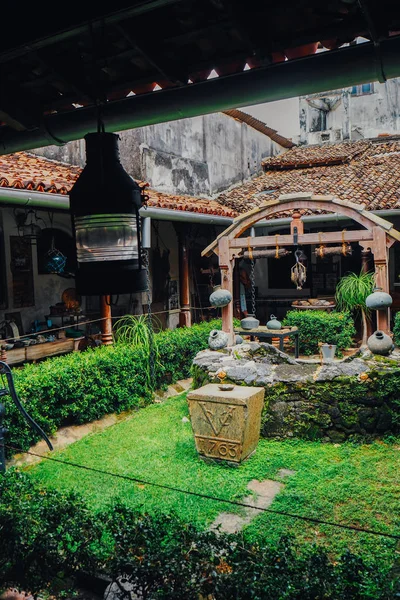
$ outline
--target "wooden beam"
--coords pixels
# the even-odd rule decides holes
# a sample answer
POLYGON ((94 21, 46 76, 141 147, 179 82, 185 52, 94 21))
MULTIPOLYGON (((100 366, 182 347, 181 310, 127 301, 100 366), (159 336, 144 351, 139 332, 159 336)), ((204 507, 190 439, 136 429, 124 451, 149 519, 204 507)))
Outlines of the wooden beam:
POLYGON ((366 205, 358 205, 332 196, 314 195, 308 191, 282 195, 277 199, 272 199, 244 214, 237 217, 232 224, 223 232, 202 252, 202 256, 210 256, 213 252, 217 253, 218 243, 223 237, 227 237, 231 240, 238 238, 248 229, 264 218, 269 219, 275 214, 284 211, 296 211, 303 209, 314 211, 322 211, 339 213, 358 223, 370 231, 370 238, 372 238, 372 228, 379 225, 391 239, 400 240, 400 232, 393 228, 393 224, 364 209, 366 205))
MULTIPOLYGON (((356 242, 363 241, 364 244, 373 243, 373 237, 370 230, 352 230, 351 231, 335 232, 323 232, 302 234, 298 235, 298 244, 310 244, 331 243, 352 242, 356 242)), ((278 244, 280 247, 290 245, 294 245, 293 235, 286 234, 277 236, 273 235, 269 236, 263 236, 252 238, 250 242, 252 248, 256 248, 273 246, 274 247, 278 244)), ((229 241, 229 249, 248 249, 248 238, 237 238, 229 241)))

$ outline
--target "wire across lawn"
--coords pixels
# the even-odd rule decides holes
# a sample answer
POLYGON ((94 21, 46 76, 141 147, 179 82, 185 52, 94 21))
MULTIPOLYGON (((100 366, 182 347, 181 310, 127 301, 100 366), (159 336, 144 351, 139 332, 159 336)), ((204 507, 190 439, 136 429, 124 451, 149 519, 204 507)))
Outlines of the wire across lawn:
MULTIPOLYGON (((367 445, 345 444, 329 444, 296 440, 277 441, 261 439, 255 454, 237 468, 216 464, 206 464, 197 457, 190 423, 183 418, 189 416, 185 394, 157 405, 152 405, 135 413, 129 418, 101 432, 90 435, 53 455, 60 459, 183 489, 240 501, 250 494, 246 487, 251 480, 275 479, 284 483, 284 488, 276 497, 271 508, 297 514, 400 535, 399 487, 398 483, 400 444, 379 442, 367 445), (281 479, 277 474, 281 468, 296 471, 289 478, 281 479)), ((65 491, 73 490, 80 493, 94 510, 110 505, 118 499, 146 513, 175 512, 184 520, 203 528, 208 526, 220 512, 242 512, 242 508, 90 472, 45 460, 29 469, 32 477, 46 486, 65 491)), ((348 548, 366 557, 376 556, 388 565, 394 562, 396 555, 396 541, 368 534, 341 530, 268 513, 261 513, 244 529, 245 535, 260 542, 274 543, 284 534, 292 534, 301 542, 323 543, 334 556, 348 548)))

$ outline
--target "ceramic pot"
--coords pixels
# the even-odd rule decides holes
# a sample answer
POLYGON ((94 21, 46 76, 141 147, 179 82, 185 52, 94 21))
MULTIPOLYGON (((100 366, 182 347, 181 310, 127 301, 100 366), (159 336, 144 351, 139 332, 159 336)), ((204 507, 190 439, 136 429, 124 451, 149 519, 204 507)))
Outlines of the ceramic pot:
POLYGON ((222 349, 226 347, 228 343, 228 335, 224 332, 220 330, 212 330, 209 335, 208 342, 209 348, 213 350, 217 350, 222 349))
POLYGON ((382 355, 387 355, 393 348, 393 342, 390 336, 386 334, 382 331, 378 330, 369 337, 367 341, 367 345, 370 351, 375 354, 382 355))
POLYGON ((210 304, 215 307, 223 307, 228 305, 232 300, 232 294, 227 290, 220 287, 222 286, 215 286, 212 293, 209 298, 210 304))
POLYGON ((382 288, 375 287, 373 292, 366 299, 366 305, 369 309, 376 310, 384 310, 392 305, 392 297, 387 293, 382 291, 382 288))
POLYGON ((241 327, 246 330, 248 330, 258 328, 260 321, 256 319, 254 315, 249 315, 241 320, 241 327))
POLYGON ((334 358, 337 346, 328 344, 327 345, 326 343, 321 345, 321 350, 322 354, 323 362, 332 362, 334 358))
POLYGON ((282 327, 281 322, 275 316, 271 314, 270 316, 270 320, 266 323, 267 328, 269 329, 276 330, 280 330, 282 327))

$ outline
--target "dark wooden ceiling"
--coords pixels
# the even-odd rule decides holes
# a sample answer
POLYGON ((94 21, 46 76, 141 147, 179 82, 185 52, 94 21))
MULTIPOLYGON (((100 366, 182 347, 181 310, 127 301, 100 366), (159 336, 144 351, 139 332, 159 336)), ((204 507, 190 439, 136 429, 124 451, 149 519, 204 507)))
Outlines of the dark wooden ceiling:
POLYGON ((300 47, 321 41, 331 48, 351 42, 359 35, 378 43, 400 31, 400 2, 388 0, 287 0, 283 2, 263 0, 146 0, 130 2, 116 0, 109 5, 98 3, 96 7, 86 7, 84 3, 43 4, 35 3, 25 6, 9 2, 3 19, 0 40, 0 143, 2 130, 31 131, 40 126, 46 116, 76 111, 80 107, 122 99, 129 95, 151 92, 154 87, 184 87, 207 78, 213 68, 221 76, 242 71, 246 63, 252 68, 268 65, 288 49, 300 47))

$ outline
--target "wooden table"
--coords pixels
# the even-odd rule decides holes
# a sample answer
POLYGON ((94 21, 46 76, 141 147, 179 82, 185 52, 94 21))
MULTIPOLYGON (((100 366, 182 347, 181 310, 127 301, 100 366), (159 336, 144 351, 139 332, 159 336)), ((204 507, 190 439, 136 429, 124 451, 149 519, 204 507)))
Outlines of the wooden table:
POLYGON ((290 327, 284 328, 277 330, 270 329, 265 326, 260 326, 257 328, 251 329, 235 328, 235 334, 244 335, 248 335, 262 339, 279 338, 279 348, 283 353, 284 349, 284 339, 287 337, 294 337, 295 345, 295 358, 299 358, 299 333, 297 327, 290 327))

